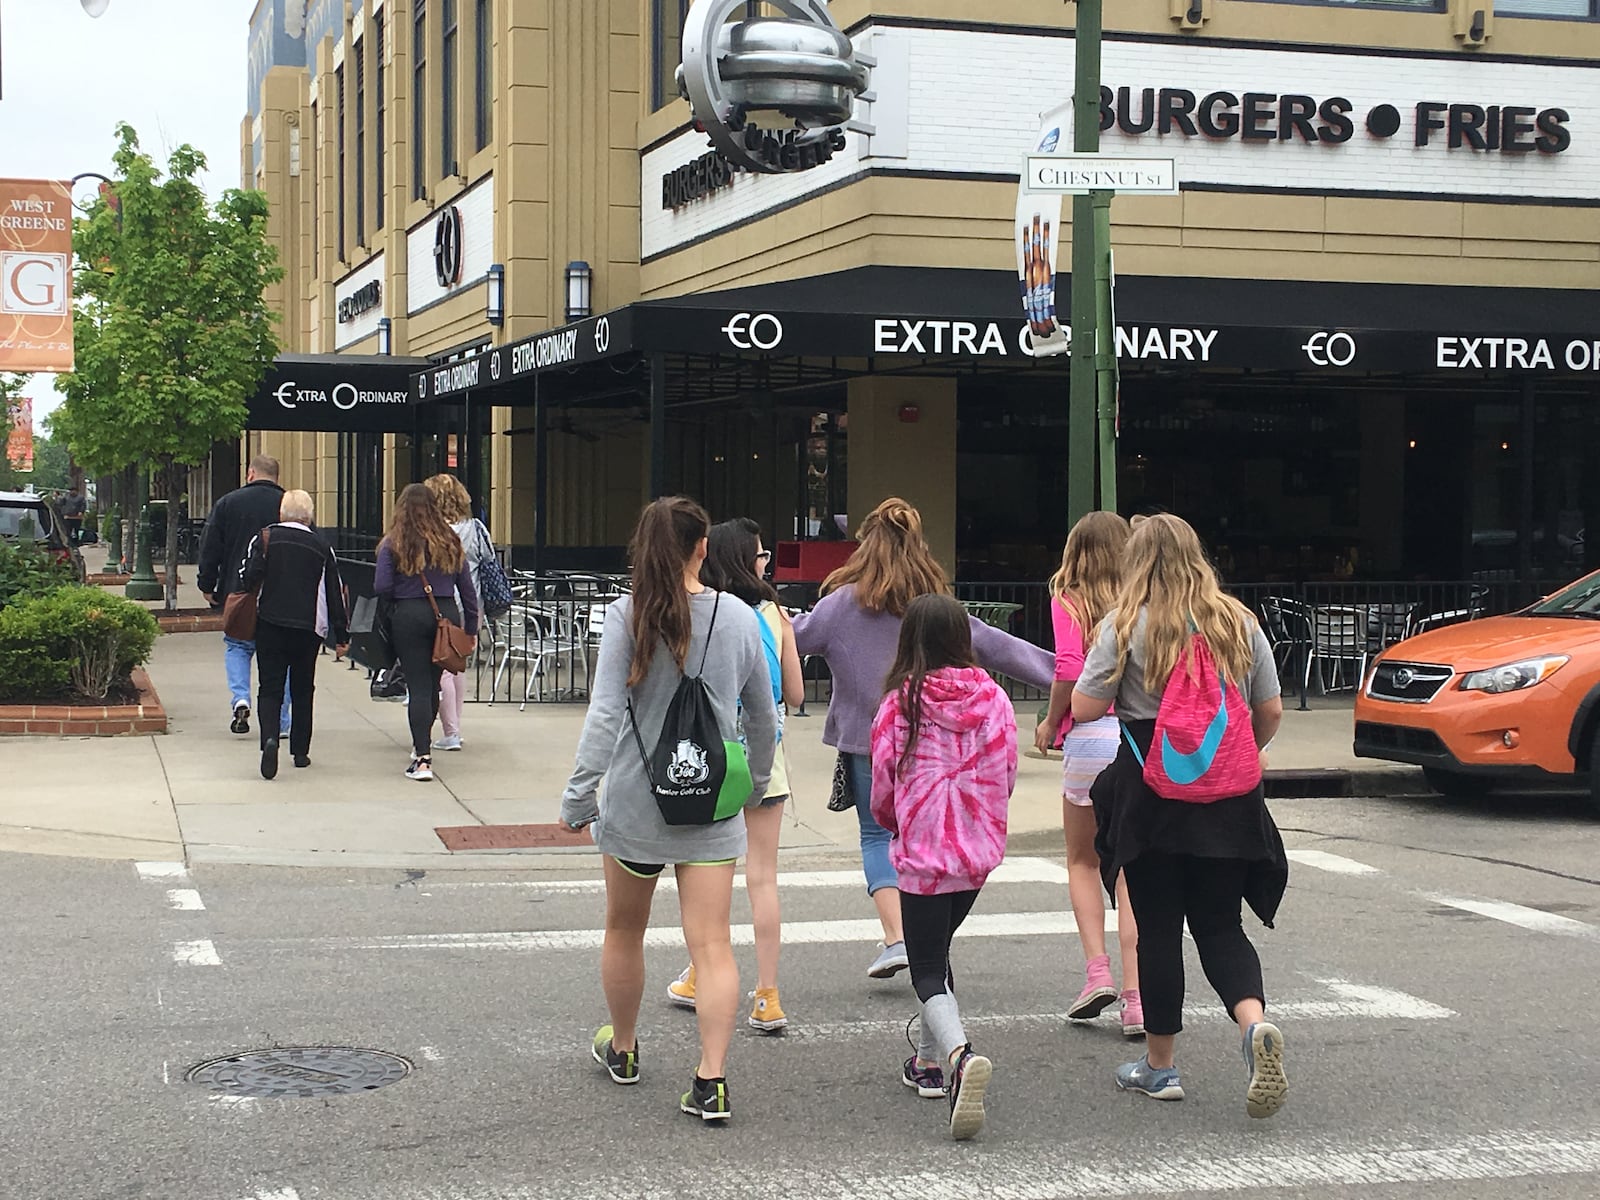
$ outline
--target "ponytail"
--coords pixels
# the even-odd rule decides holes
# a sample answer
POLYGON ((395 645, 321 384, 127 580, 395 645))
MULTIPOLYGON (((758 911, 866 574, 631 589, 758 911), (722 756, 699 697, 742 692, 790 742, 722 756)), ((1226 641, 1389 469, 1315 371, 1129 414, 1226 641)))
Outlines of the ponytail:
POLYGON ((647 677, 658 643, 664 642, 680 670, 684 669, 693 629, 689 597, 684 585, 684 572, 699 542, 707 536, 711 521, 701 505, 682 496, 657 499, 643 509, 630 545, 633 600, 632 614, 634 646, 627 686, 635 687, 647 677))

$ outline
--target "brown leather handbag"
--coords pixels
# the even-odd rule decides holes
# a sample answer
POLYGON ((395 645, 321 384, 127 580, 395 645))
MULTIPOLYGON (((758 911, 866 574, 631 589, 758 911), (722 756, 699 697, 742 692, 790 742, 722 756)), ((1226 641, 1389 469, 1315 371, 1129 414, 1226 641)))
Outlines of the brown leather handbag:
POLYGON ((436 618, 436 630, 431 662, 446 671, 456 675, 465 671, 467 657, 476 646, 476 637, 445 617, 440 610, 430 585, 424 576, 424 590, 436 618))
MULTIPOLYGON (((260 584, 253 590, 231 592, 225 597, 223 611, 223 631, 226 637, 245 642, 254 642, 256 638, 260 584)), ((270 531, 264 527, 260 534, 264 555, 269 547, 270 531)))

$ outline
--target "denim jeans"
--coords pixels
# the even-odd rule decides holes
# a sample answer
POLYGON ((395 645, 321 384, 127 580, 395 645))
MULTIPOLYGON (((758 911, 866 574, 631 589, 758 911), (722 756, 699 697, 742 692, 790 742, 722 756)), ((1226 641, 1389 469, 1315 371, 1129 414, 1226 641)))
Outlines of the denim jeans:
POLYGON ((864 872, 869 896, 884 887, 898 887, 897 874, 892 864, 889 851, 891 834, 876 821, 871 812, 871 760, 869 755, 849 754, 847 758, 860 829, 860 842, 864 872))
MULTIPOLYGON (((252 698, 251 679, 251 665, 255 652, 255 643, 237 639, 224 635, 226 676, 231 697, 231 708, 242 704, 249 706, 252 698)), ((281 714, 281 733, 287 737, 291 726, 291 710, 287 698, 281 714)))

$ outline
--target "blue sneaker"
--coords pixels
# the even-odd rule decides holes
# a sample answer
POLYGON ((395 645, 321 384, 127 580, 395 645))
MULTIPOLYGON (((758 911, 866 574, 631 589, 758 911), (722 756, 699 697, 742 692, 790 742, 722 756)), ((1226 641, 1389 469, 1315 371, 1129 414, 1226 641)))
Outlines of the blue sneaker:
POLYGON ((1125 1064, 1117 1069, 1115 1076, 1118 1087, 1124 1090, 1132 1090, 1158 1100, 1179 1101, 1185 1099, 1179 1073, 1175 1067, 1160 1069, 1149 1066, 1147 1055, 1136 1062, 1125 1064))
POLYGON ((1283 1066, 1284 1037, 1275 1025, 1264 1021, 1251 1025, 1243 1041, 1242 1052, 1250 1076, 1246 1098, 1248 1115, 1253 1118, 1266 1118, 1275 1114, 1284 1104, 1289 1089, 1283 1066))

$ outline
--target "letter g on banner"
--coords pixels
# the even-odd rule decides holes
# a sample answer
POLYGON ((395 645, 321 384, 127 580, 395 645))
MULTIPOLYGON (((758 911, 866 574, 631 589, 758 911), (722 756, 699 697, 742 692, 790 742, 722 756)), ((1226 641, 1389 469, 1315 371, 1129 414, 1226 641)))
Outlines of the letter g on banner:
POLYGON ((1314 334, 1301 347, 1312 365, 1342 367, 1350 365, 1356 357, 1357 345, 1352 335, 1342 331, 1321 331, 1314 334))
POLYGON ((777 347, 783 339, 784 331, 782 323, 776 316, 767 313, 753 314, 745 312, 736 314, 722 329, 734 347, 743 350, 755 349, 769 351, 777 347))

